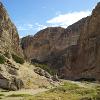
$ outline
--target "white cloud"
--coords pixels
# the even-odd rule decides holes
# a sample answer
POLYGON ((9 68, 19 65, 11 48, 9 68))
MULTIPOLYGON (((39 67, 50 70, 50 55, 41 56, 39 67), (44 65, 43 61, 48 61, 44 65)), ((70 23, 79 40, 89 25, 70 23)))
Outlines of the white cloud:
POLYGON ((37 23, 35 23, 36 30, 39 31, 39 30, 47 28, 48 26, 37 23))
POLYGON ((25 31, 30 30, 34 28, 33 25, 34 24, 20 24, 22 25, 17 25, 18 30, 21 31, 25 31))
POLYGON ((82 18, 83 18, 91 14, 91 12, 89 11, 81 11, 79 12, 75 12, 63 14, 61 14, 53 18, 48 20, 47 23, 50 24, 52 25, 50 26, 61 26, 66 28, 68 26, 76 22, 82 18))

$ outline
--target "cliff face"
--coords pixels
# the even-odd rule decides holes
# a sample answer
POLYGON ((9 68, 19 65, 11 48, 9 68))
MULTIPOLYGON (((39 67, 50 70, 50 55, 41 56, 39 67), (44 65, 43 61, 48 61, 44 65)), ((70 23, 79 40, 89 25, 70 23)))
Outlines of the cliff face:
POLYGON ((2 3, 0 1, 0 88, 8 89, 11 90, 15 90, 19 89, 23 87, 23 82, 19 77, 18 75, 19 65, 15 63, 13 59, 12 58, 12 54, 17 56, 19 57, 23 57, 23 53, 21 48, 19 44, 19 38, 17 30, 15 26, 11 21, 7 13, 7 12, 4 7, 2 3))
POLYGON ((93 11, 91 16, 84 18, 81 20, 70 26, 66 29, 65 29, 58 27, 50 27, 43 30, 39 32, 34 36, 32 36, 24 37, 22 40, 22 47, 25 55, 28 60, 36 61, 41 62, 47 63, 51 68, 56 69, 58 74, 61 78, 72 79, 88 78, 91 79, 91 78, 99 80, 100 72, 100 45, 99 41, 100 37, 100 19, 100 3, 98 3, 98 4, 94 10, 93 11))
POLYGON ((17 30, 15 26, 11 21, 7 13, 7 12, 3 6, 1 2, 0 5, 0 51, 3 52, 13 53, 19 55, 19 56, 23 56, 23 54, 19 44, 19 38, 17 30))
MULTIPOLYGON (((51 83, 51 82, 53 83, 54 82, 52 76, 48 73, 42 69, 35 68, 34 66, 29 63, 24 61, 23 52, 21 46, 20 48, 19 40, 19 36, 17 30, 15 26, 11 21, 7 13, 7 12, 1 2, 0 5, 0 88, 6 89, 9 90, 17 90, 23 88, 30 89, 35 88, 35 89, 40 87, 41 86, 52 86, 51 83)), ((28 43, 32 42, 31 39, 32 38, 26 38, 25 46, 22 47, 27 47, 29 45, 28 43)), ((31 57, 31 54, 29 50, 29 55, 27 54, 28 57, 31 57)), ((33 45, 39 46, 40 44, 39 45, 35 44, 33 45)), ((44 43, 47 43, 45 40, 44 43)))
POLYGON ((100 4, 99 2, 93 11, 92 14, 87 20, 85 23, 80 35, 79 41, 78 46, 79 44, 78 56, 76 65, 75 70, 76 68, 77 72, 75 72, 76 76, 83 77, 95 78, 99 80, 100 80, 100 76, 99 78, 100 74, 100 4))
POLYGON ((76 45, 77 44, 77 40, 78 40, 81 28, 82 27, 84 23, 87 18, 85 18, 76 23, 71 26, 70 26, 66 29, 59 27, 49 27, 45 29, 40 31, 34 36, 29 36, 22 38, 21 43, 24 54, 28 60, 35 59, 39 60, 41 62, 48 60, 49 62, 48 58, 51 56, 52 57, 53 55, 51 54, 55 53, 60 52, 64 50, 70 46, 72 45, 76 45))
POLYGON ((71 77, 72 73, 71 67, 75 65, 75 61, 74 61, 76 58, 78 46, 77 47, 77 42, 79 38, 80 34, 80 32, 82 28, 83 27, 85 22, 88 17, 86 18, 84 18, 76 23, 70 26, 66 29, 59 27, 50 27, 40 31, 34 36, 29 36, 22 38, 22 43, 21 41, 23 51, 25 56, 27 60, 31 61, 32 60, 33 62, 36 61, 40 63, 46 63, 52 68, 56 70, 60 77, 64 78, 66 77, 67 79, 67 75, 68 73, 68 78, 71 77))

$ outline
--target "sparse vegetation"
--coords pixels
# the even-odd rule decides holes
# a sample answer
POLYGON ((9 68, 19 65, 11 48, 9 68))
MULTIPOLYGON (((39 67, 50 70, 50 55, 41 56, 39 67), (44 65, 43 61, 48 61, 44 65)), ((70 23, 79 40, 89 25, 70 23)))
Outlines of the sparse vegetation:
POLYGON ((33 95, 27 94, 12 94, 7 97, 28 97, 33 95))
POLYGON ((7 52, 5 52, 4 56, 8 58, 9 60, 10 58, 10 54, 7 52))
POLYGON ((78 83, 73 83, 69 81, 64 81, 61 85, 55 88, 49 90, 45 92, 34 95, 26 94, 23 93, 19 94, 16 93, 10 94, 7 96, 4 95, 5 92, 1 92, 0 97, 1 98, 3 98, 4 96, 5 99, 9 97, 12 98, 10 99, 22 97, 22 100, 100 100, 100 85, 96 84, 93 84, 89 83, 87 88, 87 85, 86 88, 84 83, 80 83, 76 84, 78 83), (92 85, 93 87, 90 86, 92 85))
POLYGON ((74 84, 67 82, 64 83, 64 84, 56 88, 50 90, 50 92, 60 91, 61 92, 65 92, 69 90, 75 90, 79 88, 80 87, 76 84, 74 84))
POLYGON ((52 75, 55 75, 56 73, 56 71, 48 66, 49 65, 45 64, 33 63, 34 66, 39 67, 43 69, 52 75))
POLYGON ((0 96, 6 96, 4 94, 0 94, 0 96))
POLYGON ((23 64, 24 63, 24 59, 14 54, 12 54, 12 56, 13 60, 17 63, 23 64))
POLYGON ((5 57, 4 56, 0 54, 0 64, 4 64, 5 62, 5 57))
POLYGON ((81 87, 78 85, 73 83, 67 82, 64 83, 64 84, 48 91, 43 93, 38 94, 34 96, 25 98, 22 100, 100 100, 100 89, 99 91, 100 88, 98 87, 93 88, 87 87, 88 88, 82 87, 81 87))

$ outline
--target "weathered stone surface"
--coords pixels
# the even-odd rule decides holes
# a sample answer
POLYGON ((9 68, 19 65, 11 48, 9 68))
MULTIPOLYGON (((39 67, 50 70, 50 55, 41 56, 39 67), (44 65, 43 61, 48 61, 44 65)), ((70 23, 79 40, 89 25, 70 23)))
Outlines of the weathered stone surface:
POLYGON ((92 14, 87 20, 84 25, 83 30, 82 28, 81 32, 78 45, 79 45, 78 54, 77 58, 76 65, 75 69, 78 70, 73 74, 77 74, 75 76, 77 75, 79 77, 87 77, 92 78, 90 77, 100 80, 100 76, 99 78, 100 74, 100 27, 99 29, 100 25, 100 4, 99 2, 93 11, 92 14))
POLYGON ((46 71, 38 67, 34 69, 34 72, 40 75, 41 76, 43 76, 47 78, 51 78, 51 75, 46 71))
MULTIPOLYGON (((0 88, 2 88, 10 90, 16 90, 20 89, 24 86, 22 80, 16 77, 18 77, 18 72, 19 66, 15 64, 14 64, 12 60, 10 62, 9 58, 11 58, 11 55, 12 53, 17 55, 21 57, 23 57, 23 53, 21 48, 20 47, 19 42, 19 38, 17 30, 15 26, 11 21, 8 14, 7 13, 7 12, 2 3, 0 1, 0 56, 4 57, 2 59, 5 59, 3 63, 1 64, 0 65, 0 88)), ((1 58, 0 60, 1 61, 1 58)))
POLYGON ((22 38, 22 42, 21 42, 24 54, 27 60, 37 61, 41 63, 46 63, 51 67, 58 70, 58 75, 60 75, 60 77, 67 77, 67 76, 65 73, 67 73, 69 78, 69 74, 71 74, 71 70, 70 70, 72 65, 74 65, 75 58, 77 54, 77 50, 78 48, 77 44, 79 37, 81 29, 83 26, 87 18, 83 18, 83 19, 76 23, 70 26, 66 29, 59 27, 50 27, 40 31, 34 36, 29 36, 22 38), (64 72, 63 71, 64 68, 64 72))
POLYGON ((18 33, 16 27, 11 21, 8 14, 7 13, 7 12, 2 3, 0 1, 0 51, 4 53, 6 52, 11 53, 18 54, 16 55, 23 56, 22 49, 20 47, 19 42, 19 38, 18 33))
POLYGON ((10 59, 8 64, 8 60, 9 59, 5 58, 6 60, 4 64, 0 64, 0 88, 2 88, 10 90, 17 90, 23 88, 24 86, 22 79, 19 78, 18 73, 18 65, 14 65, 11 61, 10 63, 10 59))
POLYGON ((100 33, 100 10, 100 3, 98 3, 98 4, 94 10, 93 11, 91 16, 86 17, 65 29, 64 29, 60 27, 50 27, 40 31, 34 36, 28 36, 23 38, 21 43, 26 59, 30 60, 32 59, 36 60, 35 59, 40 62, 46 63, 51 67, 58 70, 57 74, 62 78, 71 79, 76 80, 74 79, 87 78, 93 78, 99 80, 100 80, 100 49, 100 45, 99 41, 100 37, 99 33, 100 33))

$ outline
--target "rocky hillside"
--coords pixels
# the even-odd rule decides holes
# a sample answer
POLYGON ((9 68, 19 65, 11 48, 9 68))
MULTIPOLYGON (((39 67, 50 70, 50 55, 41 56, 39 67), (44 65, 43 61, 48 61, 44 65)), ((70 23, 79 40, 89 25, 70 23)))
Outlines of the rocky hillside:
POLYGON ((90 79, 95 79, 99 80, 100 78, 99 79, 100 71, 99 73, 100 67, 99 69, 100 64, 99 51, 99 36, 100 28, 99 30, 100 22, 99 20, 100 16, 100 4, 99 2, 94 10, 93 9, 92 15, 82 19, 74 24, 65 29, 64 29, 60 27, 50 27, 40 31, 34 36, 28 36, 23 38, 21 43, 24 54, 27 60, 34 62, 41 63, 46 63, 52 70, 52 68, 57 71, 56 72, 61 78, 72 79, 74 80, 83 78, 90 79))
POLYGON ((9 54, 13 53, 22 57, 23 55, 22 51, 19 44, 19 37, 16 27, 11 21, 8 14, 7 13, 7 12, 2 3, 0 3, 0 52, 4 53, 5 52, 9 53, 9 54))
POLYGON ((36 68, 32 65, 29 65, 31 64, 25 62, 22 49, 20 46, 19 40, 19 36, 17 30, 15 26, 11 21, 7 12, 4 7, 2 3, 0 3, 0 88, 11 90, 16 90, 24 88, 33 88, 46 87, 49 85, 50 86, 53 81, 51 78, 50 74, 45 71, 41 69, 36 68), (40 72, 37 71, 39 70, 40 72), (38 72, 35 72, 36 71, 38 72), (39 75, 40 74, 42 75, 39 75))
MULTIPOLYGON (((19 44, 19 38, 17 30, 15 26, 11 21, 8 14, 7 13, 7 12, 2 3, 0 1, 0 88, 3 88, 11 90, 16 90, 22 88, 24 84, 23 85, 23 81, 18 77, 19 64, 18 66, 13 60, 15 60, 15 61, 20 63, 19 58, 21 61, 23 57, 23 53, 21 48, 19 44)), ((23 62, 24 64, 24 59, 23 62)))

